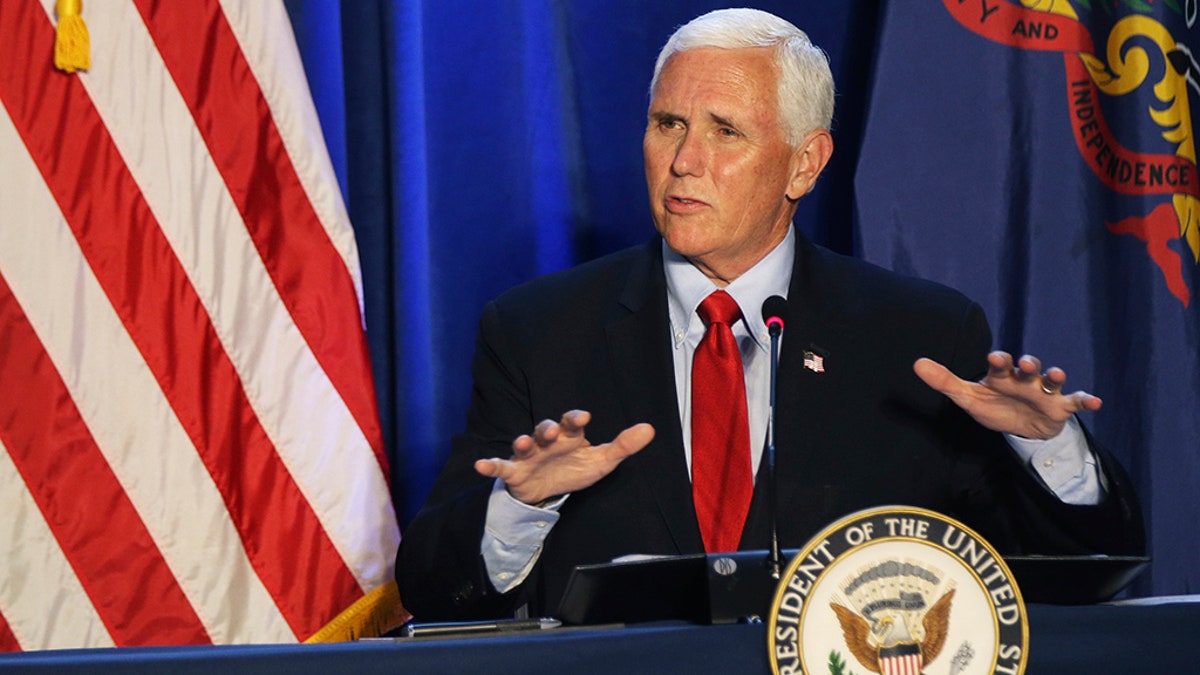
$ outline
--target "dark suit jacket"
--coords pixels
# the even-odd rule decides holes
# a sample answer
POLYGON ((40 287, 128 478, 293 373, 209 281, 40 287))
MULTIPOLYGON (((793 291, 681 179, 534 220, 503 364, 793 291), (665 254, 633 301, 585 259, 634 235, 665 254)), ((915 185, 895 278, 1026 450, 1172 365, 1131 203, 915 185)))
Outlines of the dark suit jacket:
MULTIPOLYGON (((527 601, 534 615, 553 614, 574 565, 608 561, 625 553, 673 554, 703 552, 684 455, 675 386, 660 240, 516 287, 488 305, 481 318, 473 367, 474 389, 465 432, 454 439, 451 457, 421 511, 404 533, 395 570, 405 606, 421 620, 460 619, 506 615, 527 601), (471 467, 476 458, 509 457, 512 439, 572 408, 592 411, 586 434, 594 443, 606 442, 632 423, 650 422, 658 432, 653 442, 598 483, 569 497, 531 575, 520 588, 502 596, 491 586, 481 560, 480 545, 491 480, 478 476, 471 467)), ((1000 435, 983 429, 913 374, 912 363, 921 356, 931 357, 971 380, 984 374, 991 336, 980 307, 946 287, 896 275, 855 259, 834 254, 799 237, 789 293, 790 317, 782 345, 778 382, 776 435, 781 547, 800 548, 830 521, 866 507, 891 504, 925 507, 958 518, 982 534, 1002 553, 1141 553, 1145 542, 1138 504, 1120 467, 1099 450, 1109 492, 1102 505, 1081 507, 1062 504, 1019 461, 1000 435), (825 355, 825 373, 803 368, 804 349, 825 355)), ((761 469, 740 548, 766 549, 770 538, 761 469)))

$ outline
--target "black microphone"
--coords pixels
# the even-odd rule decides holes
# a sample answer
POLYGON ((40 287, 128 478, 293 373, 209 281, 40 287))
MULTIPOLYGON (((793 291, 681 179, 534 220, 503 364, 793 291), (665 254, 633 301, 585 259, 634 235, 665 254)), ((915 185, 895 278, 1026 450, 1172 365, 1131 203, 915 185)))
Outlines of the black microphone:
POLYGON ((767 453, 769 514, 771 537, 771 548, 768 563, 771 569, 772 577, 777 580, 781 578, 781 565, 777 526, 777 486, 775 464, 775 442, 774 438, 776 399, 776 384, 779 355, 779 341, 784 328, 787 311, 787 300, 780 296, 774 295, 766 300, 762 307, 762 315, 771 338, 769 396, 769 412, 767 430, 767 453))
POLYGON ((774 295, 765 300, 762 309, 762 316, 771 336, 777 336, 781 334, 783 330, 788 311, 787 300, 780 296, 774 295))

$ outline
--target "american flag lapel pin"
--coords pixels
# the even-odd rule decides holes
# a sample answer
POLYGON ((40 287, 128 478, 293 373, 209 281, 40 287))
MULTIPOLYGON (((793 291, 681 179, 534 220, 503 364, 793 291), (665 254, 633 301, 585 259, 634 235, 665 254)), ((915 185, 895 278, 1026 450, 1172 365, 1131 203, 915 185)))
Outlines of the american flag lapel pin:
POLYGON ((824 363, 824 357, 816 352, 809 350, 805 350, 803 354, 804 359, 803 362, 804 367, 816 373, 821 373, 825 372, 824 363))

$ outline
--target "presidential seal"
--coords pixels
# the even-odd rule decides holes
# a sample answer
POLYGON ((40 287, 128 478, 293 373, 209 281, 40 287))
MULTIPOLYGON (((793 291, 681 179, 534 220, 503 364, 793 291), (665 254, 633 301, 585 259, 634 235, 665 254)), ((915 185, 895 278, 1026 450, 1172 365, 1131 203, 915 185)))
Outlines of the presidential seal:
POLYGON ((1028 629, 1024 604, 1015 580, 999 555, 983 538, 957 521, 928 510, 896 505, 859 512, 841 519, 813 538, 790 562, 778 586, 770 610, 768 630, 769 659, 775 675, 850 675, 854 673, 909 675, 1023 674, 1028 653, 1028 629))

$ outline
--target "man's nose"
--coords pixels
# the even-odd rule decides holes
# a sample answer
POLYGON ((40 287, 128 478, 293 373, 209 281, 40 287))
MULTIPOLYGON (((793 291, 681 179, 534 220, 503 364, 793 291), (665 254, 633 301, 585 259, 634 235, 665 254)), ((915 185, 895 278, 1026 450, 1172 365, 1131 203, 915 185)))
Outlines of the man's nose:
POLYGON ((692 175, 697 177, 703 175, 705 164, 703 144, 696 134, 689 131, 681 139, 675 151, 675 156, 672 165, 672 171, 676 176, 692 175))

